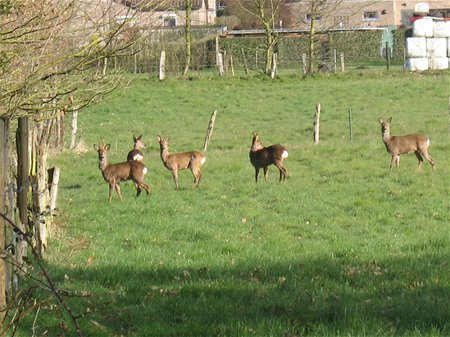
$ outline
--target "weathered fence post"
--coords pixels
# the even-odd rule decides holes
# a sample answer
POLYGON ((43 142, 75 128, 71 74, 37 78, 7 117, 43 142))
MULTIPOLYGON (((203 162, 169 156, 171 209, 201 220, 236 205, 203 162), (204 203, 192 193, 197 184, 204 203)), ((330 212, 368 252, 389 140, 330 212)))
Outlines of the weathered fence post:
POLYGON ((307 62, 306 55, 304 52, 302 55, 302 64, 303 74, 304 76, 307 72, 307 62))
POLYGON ((276 75, 277 71, 277 53, 273 53, 272 56, 272 65, 271 78, 274 79, 276 75))
POLYGON ((217 110, 214 110, 210 118, 210 121, 207 129, 207 133, 205 139, 204 146, 203 150, 206 151, 208 151, 207 150, 210 140, 211 139, 214 126, 215 120, 217 114, 217 110))
POLYGON ((235 75, 234 69, 233 56, 234 55, 230 54, 230 64, 232 75, 233 78, 235 75))
POLYGON ((336 76, 337 72, 337 51, 335 48, 333 51, 334 70, 334 73, 336 76))
POLYGON ((341 71, 343 74, 345 71, 345 61, 344 54, 342 51, 340 54, 341 71))
POLYGON ((220 76, 224 76, 224 70, 223 59, 223 55, 222 53, 218 53, 218 62, 219 74, 220 76))
POLYGON ((60 168, 55 166, 52 170, 51 184, 50 191, 50 213, 53 214, 56 208, 57 202, 58 188, 60 173, 60 168))
POLYGON ((72 150, 75 148, 76 144, 77 125, 78 109, 74 109, 72 113, 72 123, 71 128, 72 126, 71 138, 70 149, 72 150))
POLYGON ((243 57, 244 69, 245 69, 245 73, 247 76, 249 72, 248 69, 246 59, 245 52, 243 48, 241 48, 241 52, 243 57))
POLYGON ((159 80, 163 81, 164 79, 165 81, 165 51, 163 50, 162 49, 160 58, 159 73, 159 80))
POLYGON ((321 106, 319 102, 316 106, 316 110, 315 113, 313 126, 314 128, 314 135, 313 133, 314 140, 314 144, 318 144, 319 143, 320 119, 321 106))

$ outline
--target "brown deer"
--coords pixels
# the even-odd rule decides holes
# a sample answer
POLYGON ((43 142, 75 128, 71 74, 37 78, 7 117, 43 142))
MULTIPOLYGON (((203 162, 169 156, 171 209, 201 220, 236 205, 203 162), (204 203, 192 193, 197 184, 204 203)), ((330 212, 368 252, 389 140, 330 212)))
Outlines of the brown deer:
POLYGON ((200 152, 194 151, 178 153, 169 154, 169 138, 165 137, 158 136, 158 140, 160 147, 160 154, 162 161, 164 165, 172 174, 177 189, 179 188, 178 177, 178 171, 183 170, 189 168, 194 176, 194 182, 193 187, 197 187, 202 179, 201 167, 205 164, 206 158, 200 152))
POLYGON ((394 166, 399 169, 400 154, 409 154, 414 152, 419 162, 418 166, 418 170, 422 170, 423 161, 423 157, 428 160, 434 170, 435 163, 427 151, 431 141, 423 134, 412 134, 401 136, 391 136, 390 132, 390 128, 392 117, 386 120, 378 119, 381 125, 382 138, 387 150, 392 156, 390 163, 390 170, 394 166))
POLYGON ((133 135, 134 146, 132 150, 128 153, 127 157, 127 161, 131 161, 134 160, 139 161, 143 161, 143 154, 141 150, 145 148, 145 145, 142 141, 142 135, 136 137, 133 135))
POLYGON ((110 144, 94 144, 94 149, 98 152, 99 164, 99 168, 101 171, 104 179, 109 185, 109 201, 111 202, 113 190, 115 190, 121 201, 122 199, 119 183, 122 181, 132 180, 134 183, 137 190, 137 197, 140 195, 142 187, 149 195, 150 190, 150 186, 144 182, 144 177, 147 172, 147 168, 142 162, 136 161, 130 161, 113 164, 107 164, 107 152, 110 148, 110 144))
POLYGON ((249 154, 250 160, 255 169, 255 181, 258 182, 259 169, 263 168, 265 181, 267 181, 268 177, 268 166, 274 164, 279 170, 279 181, 285 180, 287 175, 287 171, 283 164, 284 159, 288 157, 288 153, 285 147, 280 144, 276 144, 266 147, 260 142, 258 133, 254 133, 252 141, 252 145, 249 154))

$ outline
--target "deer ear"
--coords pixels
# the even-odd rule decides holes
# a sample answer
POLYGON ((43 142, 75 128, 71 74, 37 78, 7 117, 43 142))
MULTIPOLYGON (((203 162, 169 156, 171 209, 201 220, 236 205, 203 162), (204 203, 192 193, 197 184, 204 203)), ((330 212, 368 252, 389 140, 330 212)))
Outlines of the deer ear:
POLYGON ((137 136, 137 140, 141 140, 142 136, 142 133, 138 138, 137 136))
POLYGON ((97 144, 95 144, 93 145, 95 150, 98 151, 98 149, 99 149, 97 144))
POLYGON ((392 117, 391 117, 386 121, 389 123, 391 123, 392 119, 392 117))
POLYGON ((107 150, 107 152, 110 148, 110 144, 106 144, 105 146, 105 150, 107 150))
POLYGON ((383 123, 383 120, 380 118, 378 118, 379 123, 383 123))

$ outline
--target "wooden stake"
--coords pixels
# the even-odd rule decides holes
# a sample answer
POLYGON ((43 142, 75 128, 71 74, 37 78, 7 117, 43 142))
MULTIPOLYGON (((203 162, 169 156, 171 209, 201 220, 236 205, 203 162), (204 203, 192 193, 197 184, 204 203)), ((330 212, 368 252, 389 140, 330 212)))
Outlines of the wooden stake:
POLYGON ((210 121, 208 126, 207 133, 205 139, 204 146, 203 150, 206 151, 208 151, 207 150, 210 140, 211 139, 214 126, 217 113, 217 110, 214 110, 210 118, 210 121))
POLYGON ((57 201, 58 187, 59 180, 60 174, 60 168, 55 166, 52 170, 53 174, 52 175, 51 185, 50 192, 50 210, 51 214, 53 214, 56 208, 57 201))
POLYGON ((340 54, 341 71, 343 74, 345 71, 345 63, 344 54, 342 51, 340 54))
POLYGON ((159 80, 163 81, 165 78, 165 50, 161 51, 160 61, 159 72, 159 80))
POLYGON ((314 129, 314 136, 313 134, 314 140, 314 144, 318 144, 319 142, 320 121, 320 118, 321 106, 319 102, 316 106, 316 109, 315 116, 313 125, 314 129))
POLYGON ((222 53, 218 53, 218 60, 219 74, 220 76, 224 76, 224 68, 223 59, 223 55, 222 53))
POLYGON ((70 149, 72 150, 75 148, 76 144, 77 125, 78 110, 76 109, 74 109, 72 115, 72 127, 71 140, 70 149))

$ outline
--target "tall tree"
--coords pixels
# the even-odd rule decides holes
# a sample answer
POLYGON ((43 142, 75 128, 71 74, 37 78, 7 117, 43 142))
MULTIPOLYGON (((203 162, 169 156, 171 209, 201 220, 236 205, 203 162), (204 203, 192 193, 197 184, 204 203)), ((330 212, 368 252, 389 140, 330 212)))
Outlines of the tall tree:
POLYGON ((272 69, 272 55, 274 51, 274 48, 278 41, 278 33, 275 32, 276 25, 279 19, 280 9, 284 1, 282 0, 237 0, 237 2, 228 2, 226 6, 230 6, 230 11, 242 21, 247 28, 262 28, 264 31, 265 41, 264 45, 265 55, 265 64, 264 71, 266 74, 270 74, 272 69))

